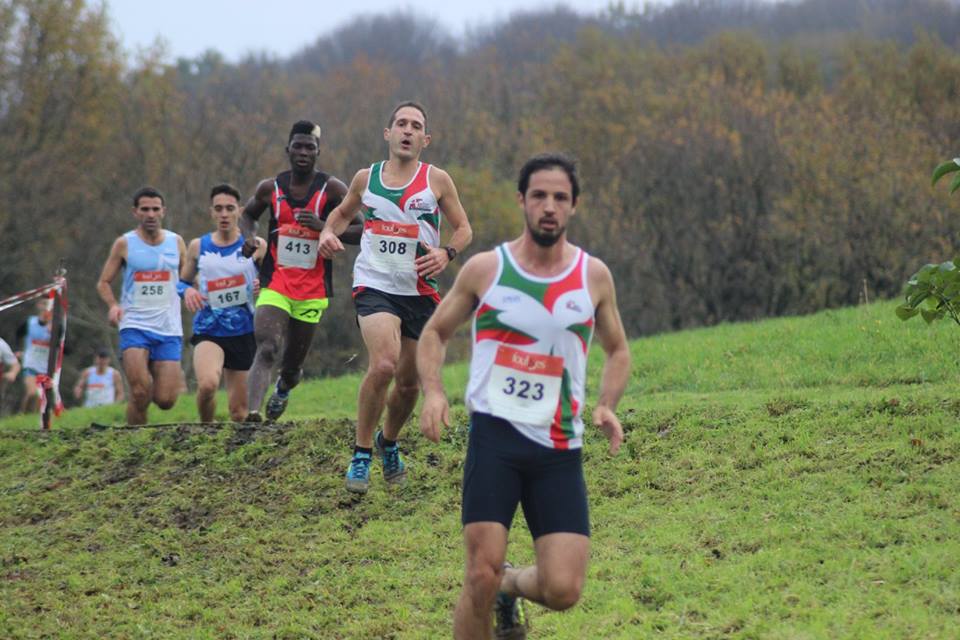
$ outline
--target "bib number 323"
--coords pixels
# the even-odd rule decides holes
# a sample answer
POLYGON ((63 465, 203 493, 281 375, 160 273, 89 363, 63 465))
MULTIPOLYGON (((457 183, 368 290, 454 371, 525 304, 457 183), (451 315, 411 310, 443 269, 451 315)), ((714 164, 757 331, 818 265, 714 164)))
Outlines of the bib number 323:
POLYGON ((563 361, 562 357, 530 353, 501 344, 496 353, 488 388, 488 400, 492 414, 503 419, 546 427, 553 421, 559 401, 563 370, 563 361))

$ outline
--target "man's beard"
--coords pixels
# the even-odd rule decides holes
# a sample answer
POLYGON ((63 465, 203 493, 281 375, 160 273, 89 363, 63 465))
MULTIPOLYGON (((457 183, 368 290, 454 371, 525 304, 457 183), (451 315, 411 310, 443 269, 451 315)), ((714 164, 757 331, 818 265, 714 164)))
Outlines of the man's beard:
POLYGON ((548 233, 540 230, 531 225, 528 220, 527 226, 532 238, 537 245, 546 248, 553 246, 563 237, 565 230, 565 226, 558 226, 554 233, 548 233))

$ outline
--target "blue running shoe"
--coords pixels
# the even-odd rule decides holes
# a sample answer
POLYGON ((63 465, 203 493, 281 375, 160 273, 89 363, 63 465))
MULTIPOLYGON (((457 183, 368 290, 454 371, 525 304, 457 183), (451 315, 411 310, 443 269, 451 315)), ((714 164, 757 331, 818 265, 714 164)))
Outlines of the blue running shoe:
POLYGON ((382 459, 383 467, 383 474, 385 481, 389 484, 401 484, 405 481, 406 475, 405 465, 400 454, 398 445, 389 446, 384 446, 383 442, 383 430, 376 432, 374 443, 382 459))
POLYGON ((354 493, 363 494, 367 492, 369 485, 369 475, 372 458, 368 453, 355 453, 346 473, 346 489, 354 493))
POLYGON ((286 394, 282 394, 279 390, 275 389, 274 393, 269 398, 266 405, 265 412, 267 420, 272 422, 277 420, 284 412, 287 406, 289 398, 289 390, 286 394))

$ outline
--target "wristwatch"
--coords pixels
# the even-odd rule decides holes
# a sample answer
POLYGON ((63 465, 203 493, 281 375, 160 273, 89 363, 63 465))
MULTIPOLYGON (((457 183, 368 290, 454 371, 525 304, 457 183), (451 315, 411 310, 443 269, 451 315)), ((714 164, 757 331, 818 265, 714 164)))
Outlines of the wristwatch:
POLYGON ((456 257, 458 253, 454 247, 448 245, 443 247, 446 252, 448 257, 448 261, 453 261, 456 257))

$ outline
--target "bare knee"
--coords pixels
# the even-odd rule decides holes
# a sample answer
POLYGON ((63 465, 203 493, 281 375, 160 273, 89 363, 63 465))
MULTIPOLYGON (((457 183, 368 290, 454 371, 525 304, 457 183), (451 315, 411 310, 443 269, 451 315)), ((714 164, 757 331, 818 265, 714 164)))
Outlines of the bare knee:
POLYGON ((219 387, 219 381, 214 378, 204 378, 202 379, 198 379, 197 390, 198 396, 207 398, 215 394, 219 387))
POLYGON ((389 358, 380 358, 371 362, 368 371, 368 377, 380 385, 384 386, 388 385, 393 378, 396 372, 396 361, 389 358))
POLYGON ((271 335, 257 336, 257 347, 256 358, 271 367, 279 360, 281 353, 281 342, 278 336, 270 334, 271 335))
POLYGON ((150 403, 151 397, 151 389, 148 385, 138 384, 131 384, 130 389, 130 401, 136 406, 145 407, 150 403))
POLYGON ((419 385, 416 380, 410 381, 404 381, 398 380, 394 388, 397 395, 405 400, 416 399, 419 393, 420 389, 419 385))
POLYGON ((171 409, 175 405, 176 401, 176 395, 171 397, 167 396, 163 396, 154 398, 154 402, 160 409, 165 410, 171 409))
POLYGON ((550 609, 557 611, 562 611, 573 607, 579 600, 582 592, 583 582, 581 579, 560 584, 547 584, 542 586, 543 604, 550 609))
POLYGON ((500 585, 503 574, 503 568, 488 562, 480 561, 473 561, 467 567, 465 579, 465 584, 475 601, 493 600, 500 585))

